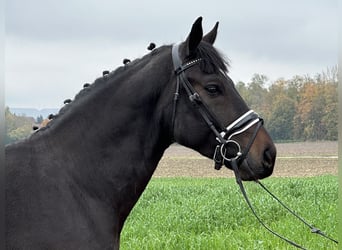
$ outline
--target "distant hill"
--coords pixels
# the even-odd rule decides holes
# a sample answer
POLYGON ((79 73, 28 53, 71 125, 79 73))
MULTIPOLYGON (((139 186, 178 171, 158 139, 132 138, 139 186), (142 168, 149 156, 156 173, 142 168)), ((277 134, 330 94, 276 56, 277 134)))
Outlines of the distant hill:
POLYGON ((52 108, 50 109, 42 109, 40 110, 32 108, 11 108, 11 107, 9 108, 11 113, 20 116, 24 116, 31 117, 35 118, 35 119, 41 115, 44 119, 48 117, 50 114, 54 114, 58 113, 59 109, 55 108, 57 109, 52 108))

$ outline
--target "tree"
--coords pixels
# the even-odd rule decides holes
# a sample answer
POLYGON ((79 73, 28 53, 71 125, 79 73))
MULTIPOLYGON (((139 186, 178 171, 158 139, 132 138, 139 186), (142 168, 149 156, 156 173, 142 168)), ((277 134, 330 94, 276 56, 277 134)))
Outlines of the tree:
POLYGON ((268 108, 269 108, 266 102, 265 103, 266 97, 268 92, 266 87, 265 86, 268 79, 265 75, 255 74, 254 74, 252 78, 250 83, 248 83, 247 94, 246 92, 245 100, 247 104, 248 105, 254 110, 258 112, 262 117, 266 117, 267 116, 268 108))
POLYGON ((5 127, 6 131, 5 138, 5 144, 11 143, 24 138, 31 134, 32 132, 32 125, 35 123, 34 118, 30 117, 21 116, 17 116, 11 113, 8 107, 6 107, 5 110, 5 127))
POLYGON ((269 132, 272 137, 278 140, 293 140, 293 132, 294 126, 293 122, 296 112, 296 102, 292 95, 291 97, 292 90, 284 79, 279 79, 269 88, 269 92, 270 100, 273 99, 269 102, 270 108, 270 113, 268 118, 267 127, 269 132))
POLYGON ((337 114, 337 82, 333 82, 323 74, 319 74, 313 79, 309 79, 305 82, 300 91, 296 119, 296 133, 302 135, 302 139, 307 140, 337 140, 337 123, 338 119, 337 114))
POLYGON ((325 104, 323 108, 322 123, 324 126, 326 130, 326 134, 325 139, 332 140, 337 140, 338 138, 338 101, 337 86, 337 82, 333 83, 329 83, 325 84, 323 93, 325 101, 325 104))

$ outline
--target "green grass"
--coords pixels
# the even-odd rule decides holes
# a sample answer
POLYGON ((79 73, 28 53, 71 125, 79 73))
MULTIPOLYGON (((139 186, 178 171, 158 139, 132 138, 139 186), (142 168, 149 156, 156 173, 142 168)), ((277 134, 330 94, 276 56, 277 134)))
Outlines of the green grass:
MULTIPOLYGON (((127 220, 121 235, 121 249, 197 249, 296 249, 272 235, 259 224, 247 206, 234 179, 212 178, 153 178, 127 220)), ((337 215, 338 181, 337 176, 323 176, 308 178, 270 178, 262 181, 272 192, 303 217, 335 239, 337 238, 337 215)), ((257 212, 266 224, 279 233, 309 249, 337 249, 337 245, 328 241, 321 237, 313 234, 295 218, 290 215, 283 209, 255 183, 245 183, 246 190, 257 212)))

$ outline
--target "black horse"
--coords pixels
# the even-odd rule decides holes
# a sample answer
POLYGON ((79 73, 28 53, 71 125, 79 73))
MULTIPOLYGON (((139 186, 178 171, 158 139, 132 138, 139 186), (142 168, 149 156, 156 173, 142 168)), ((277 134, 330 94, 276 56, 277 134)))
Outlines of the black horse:
POLYGON ((174 142, 189 147, 210 158, 214 157, 218 169, 222 163, 231 169, 231 159, 239 159, 239 174, 243 180, 254 180, 264 178, 272 174, 276 153, 274 144, 262 125, 261 118, 249 109, 236 90, 232 81, 227 74, 228 65, 213 46, 217 33, 218 24, 207 34, 203 37, 201 17, 195 21, 187 40, 177 45, 169 45, 156 48, 140 59, 135 60, 98 79, 88 87, 83 89, 74 99, 72 103, 67 104, 49 124, 21 142, 6 147, 6 243, 8 249, 118 249, 121 230, 128 215, 144 190, 164 152, 174 142))

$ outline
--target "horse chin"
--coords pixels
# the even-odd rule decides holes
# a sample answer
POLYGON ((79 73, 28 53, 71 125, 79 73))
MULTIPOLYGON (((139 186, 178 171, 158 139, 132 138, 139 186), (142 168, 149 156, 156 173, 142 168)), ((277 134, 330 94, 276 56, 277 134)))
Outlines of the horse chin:
MULTIPOLYGON (((264 165, 259 166, 251 163, 247 160, 244 160, 240 166, 238 168, 239 174, 242 180, 245 181, 253 181, 263 179, 270 176, 272 174, 273 170, 273 168, 269 168, 262 166, 264 165)), ((228 168, 232 169, 231 165, 225 164, 228 168)))

